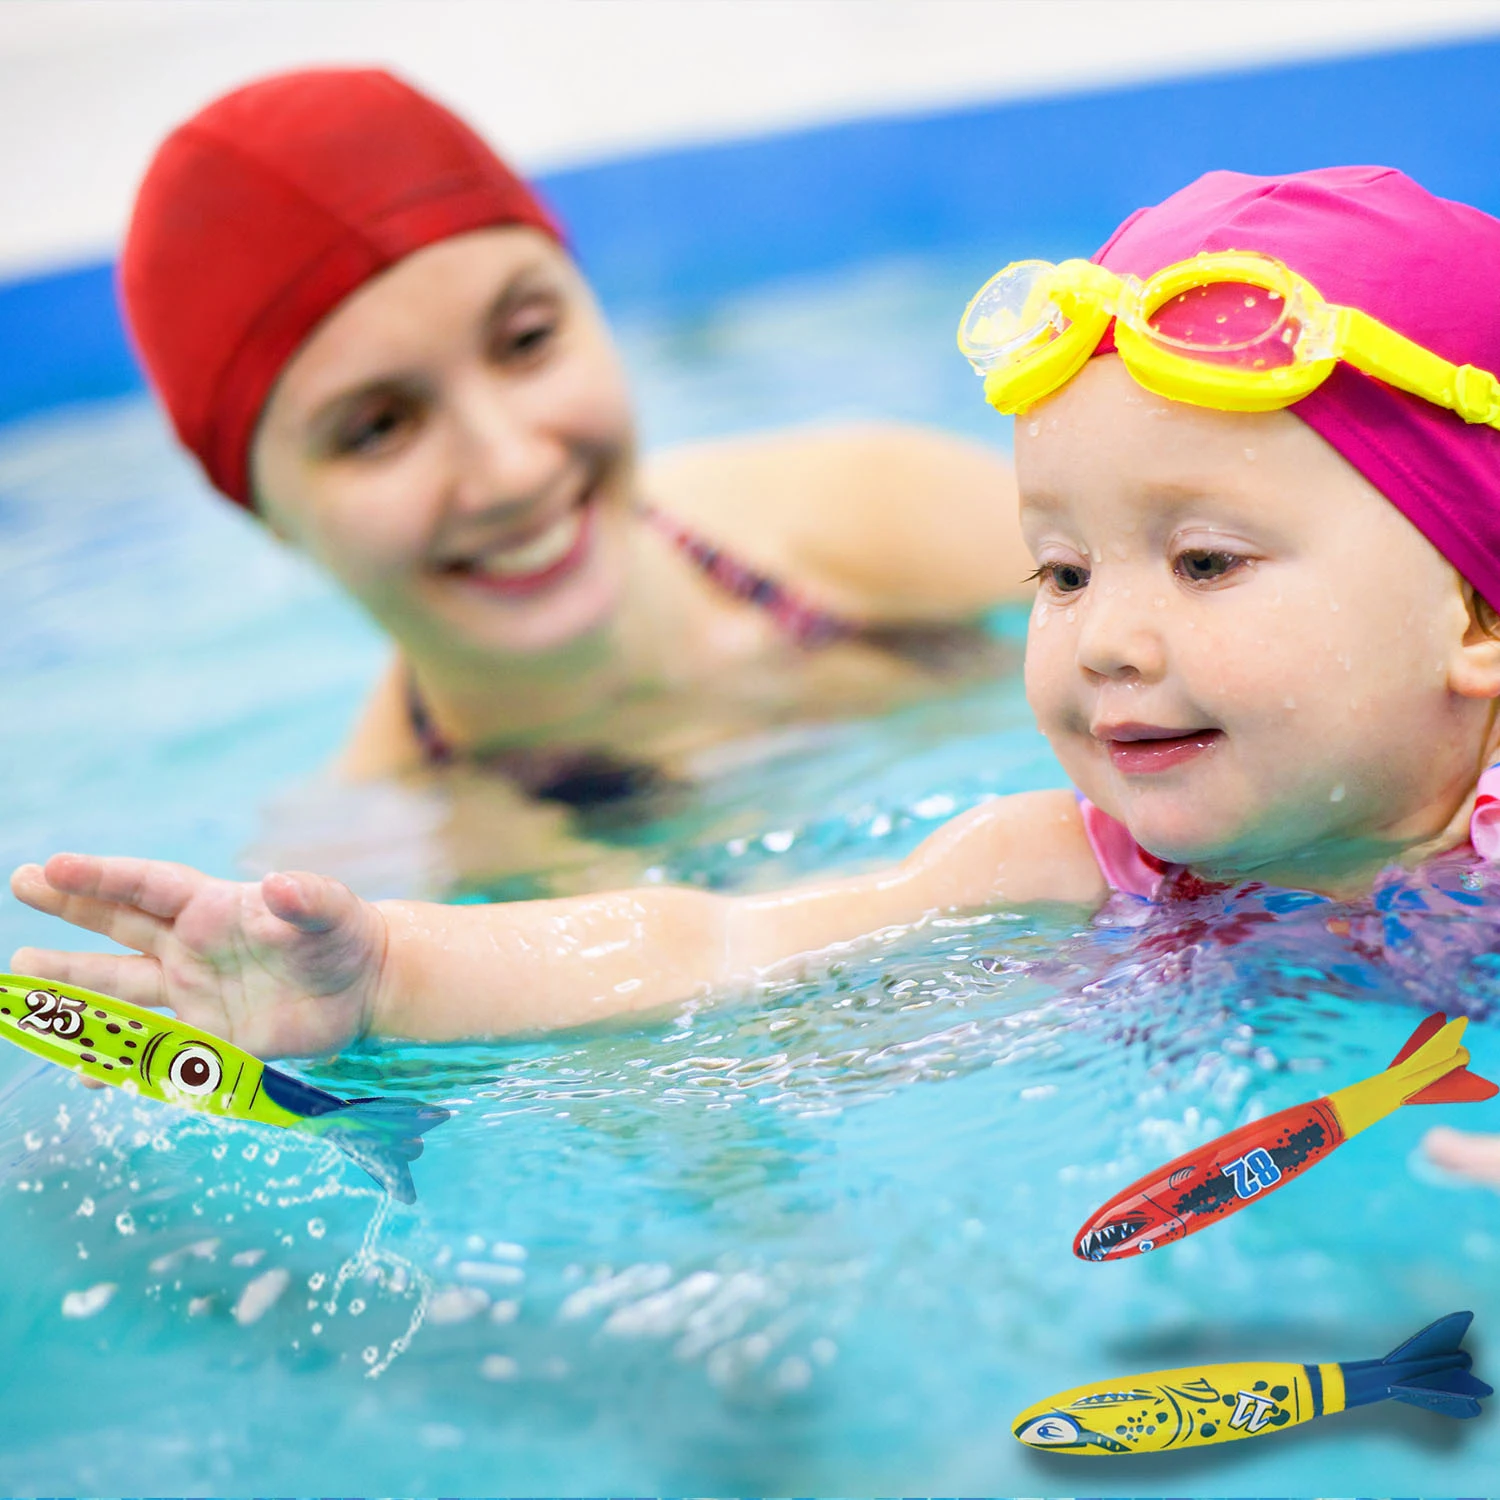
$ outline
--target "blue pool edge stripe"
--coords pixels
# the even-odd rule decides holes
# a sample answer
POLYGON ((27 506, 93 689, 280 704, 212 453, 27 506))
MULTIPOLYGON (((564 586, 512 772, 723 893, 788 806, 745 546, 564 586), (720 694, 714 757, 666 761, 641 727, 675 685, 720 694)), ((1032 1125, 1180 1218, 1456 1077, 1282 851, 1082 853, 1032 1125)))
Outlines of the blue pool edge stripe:
MULTIPOLYGON (((1165 196, 1207 169, 1279 172, 1332 163, 1375 162, 1402 168, 1437 193, 1500 211, 1500 37, 1055 96, 850 121, 701 146, 682 147, 544 175, 538 184, 568 225, 573 244, 610 313, 619 316, 643 309, 694 311, 738 290, 876 259, 975 247, 998 263, 1016 253, 1089 253, 1130 210, 1165 196)), ((142 389, 142 380, 115 307, 112 263, 103 261, 0 284, 0 424, 63 405, 119 396, 142 389)))

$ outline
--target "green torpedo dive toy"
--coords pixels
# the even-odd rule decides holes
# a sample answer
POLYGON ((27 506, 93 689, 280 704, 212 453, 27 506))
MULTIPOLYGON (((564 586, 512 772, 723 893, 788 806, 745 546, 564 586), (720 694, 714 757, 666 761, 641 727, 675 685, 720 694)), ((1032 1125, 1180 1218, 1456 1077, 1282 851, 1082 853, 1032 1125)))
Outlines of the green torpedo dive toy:
POLYGON ((290 1077, 218 1037, 160 1013, 78 987, 11 974, 0 974, 0 1035, 42 1058, 69 1068, 96 1082, 115 1085, 163 1102, 229 1118, 303 1131, 336 1145, 397 1200, 410 1204, 417 1196, 408 1164, 423 1150, 421 1135, 450 1117, 443 1107, 383 1098, 342 1099, 290 1077))

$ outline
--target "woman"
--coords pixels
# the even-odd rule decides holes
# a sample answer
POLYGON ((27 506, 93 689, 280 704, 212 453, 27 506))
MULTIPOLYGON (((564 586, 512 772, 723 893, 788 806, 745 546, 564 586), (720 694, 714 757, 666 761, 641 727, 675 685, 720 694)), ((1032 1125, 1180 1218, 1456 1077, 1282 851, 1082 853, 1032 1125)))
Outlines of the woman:
POLYGON ((563 809, 620 799, 684 772, 695 749, 784 720, 869 712, 953 679, 955 655, 970 670, 985 659, 976 616, 1020 587, 1025 564, 1008 464, 982 450, 930 432, 878 427, 764 436, 637 460, 627 383, 598 309, 548 210, 478 137, 446 110, 383 71, 320 69, 268 78, 224 96, 171 134, 152 163, 138 197, 121 264, 126 314, 154 387, 213 484, 326 569, 392 637, 396 650, 339 763, 357 781, 444 764, 484 770, 509 789, 498 825, 528 863, 558 838, 563 809))

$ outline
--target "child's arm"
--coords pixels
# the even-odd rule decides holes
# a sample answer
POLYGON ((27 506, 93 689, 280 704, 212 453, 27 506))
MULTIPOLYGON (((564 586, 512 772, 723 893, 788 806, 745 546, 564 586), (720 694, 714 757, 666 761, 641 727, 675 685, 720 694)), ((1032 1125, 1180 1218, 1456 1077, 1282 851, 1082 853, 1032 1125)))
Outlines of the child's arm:
POLYGON ((26 972, 95 988, 137 1003, 162 1005, 264 1057, 332 1051, 365 1034, 444 1040, 582 1024, 616 1013, 657 1007, 755 978, 791 959, 941 910, 1046 901, 1096 903, 1106 893, 1071 792, 1040 792, 990 802, 949 822, 901 864, 879 872, 772 894, 729 897, 670 886, 477 908, 394 901, 370 905, 325 876, 277 874, 246 884, 218 880, 178 865, 66 855, 16 871, 11 888, 26 903, 136 949, 142 957, 20 950, 12 962, 26 972))
POLYGON ((1423 1142, 1423 1148, 1428 1159, 1448 1172, 1500 1189, 1500 1135, 1464 1132, 1448 1127, 1438 1127, 1429 1131, 1423 1142))

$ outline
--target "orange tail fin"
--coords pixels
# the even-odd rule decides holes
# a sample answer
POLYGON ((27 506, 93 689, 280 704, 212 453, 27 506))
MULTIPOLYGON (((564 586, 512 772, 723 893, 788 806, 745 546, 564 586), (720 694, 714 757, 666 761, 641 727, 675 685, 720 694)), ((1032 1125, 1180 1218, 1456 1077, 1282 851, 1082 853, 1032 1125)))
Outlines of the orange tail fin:
POLYGON ((1468 1102, 1476 1102, 1490 1099, 1500 1092, 1500 1086, 1464 1068, 1460 1068, 1404 1100, 1404 1104, 1413 1105, 1468 1102))

